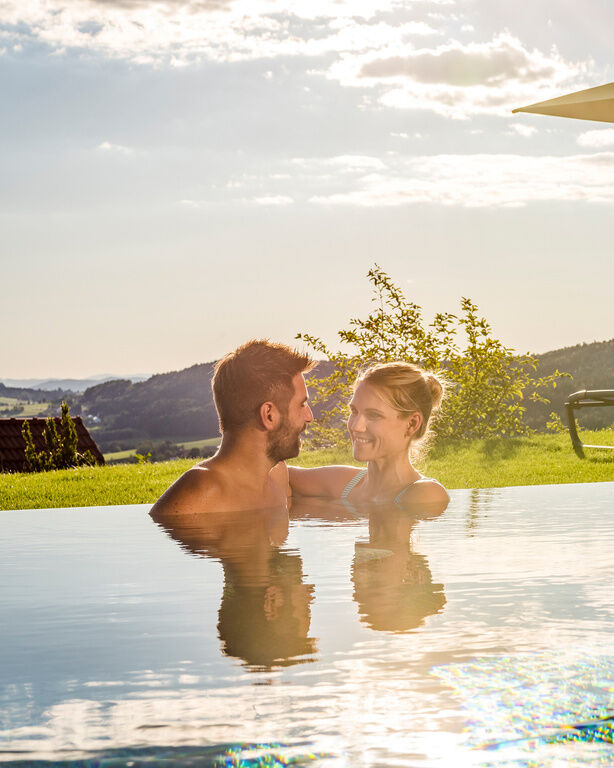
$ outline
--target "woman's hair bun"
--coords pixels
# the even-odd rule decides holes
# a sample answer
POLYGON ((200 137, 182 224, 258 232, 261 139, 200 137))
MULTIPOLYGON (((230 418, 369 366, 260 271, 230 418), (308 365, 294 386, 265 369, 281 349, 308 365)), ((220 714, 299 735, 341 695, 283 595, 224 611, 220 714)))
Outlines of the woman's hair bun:
POLYGON ((423 375, 431 396, 432 404, 432 409, 437 409, 441 403, 444 392, 444 386, 438 377, 434 374, 425 372, 423 375))

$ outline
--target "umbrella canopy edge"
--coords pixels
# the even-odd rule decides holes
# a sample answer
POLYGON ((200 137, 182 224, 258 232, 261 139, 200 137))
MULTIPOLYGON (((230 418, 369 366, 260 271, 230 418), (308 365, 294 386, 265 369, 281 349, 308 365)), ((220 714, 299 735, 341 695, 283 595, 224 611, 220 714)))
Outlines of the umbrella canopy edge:
POLYGON ((614 82, 565 95, 549 100, 513 109, 512 113, 524 112, 604 122, 614 122, 614 82))

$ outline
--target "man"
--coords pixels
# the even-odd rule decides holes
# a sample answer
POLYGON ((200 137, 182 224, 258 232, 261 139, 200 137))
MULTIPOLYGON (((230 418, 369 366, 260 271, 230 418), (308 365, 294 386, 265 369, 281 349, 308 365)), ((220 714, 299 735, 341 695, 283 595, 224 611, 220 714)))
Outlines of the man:
POLYGON ((213 394, 222 436, 220 448, 214 457, 204 461, 184 473, 157 501, 150 512, 157 518, 176 513, 187 514, 269 508, 287 504, 287 467, 281 462, 298 455, 301 443, 300 434, 313 419, 303 374, 316 366, 312 359, 284 345, 262 340, 252 340, 227 355, 217 363, 212 381, 213 394))

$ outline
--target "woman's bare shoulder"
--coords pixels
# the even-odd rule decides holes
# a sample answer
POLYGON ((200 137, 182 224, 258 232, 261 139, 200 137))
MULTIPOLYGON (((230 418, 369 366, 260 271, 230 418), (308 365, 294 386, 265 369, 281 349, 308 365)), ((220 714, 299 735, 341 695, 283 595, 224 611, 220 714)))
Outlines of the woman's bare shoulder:
POLYGON ((449 502, 450 498, 444 486, 436 480, 432 478, 422 477, 411 485, 403 495, 401 499, 401 506, 405 509, 410 509, 417 512, 421 511, 428 516, 435 516, 445 510, 449 502))
POLYGON ((339 498, 346 485, 361 469, 355 466, 347 465, 332 465, 330 466, 310 468, 288 466, 290 484, 293 492, 298 495, 327 497, 332 498, 339 498))
POLYGON ((442 484, 434 478, 422 477, 412 485, 412 489, 417 497, 425 500, 438 501, 449 501, 449 496, 446 490, 442 484))

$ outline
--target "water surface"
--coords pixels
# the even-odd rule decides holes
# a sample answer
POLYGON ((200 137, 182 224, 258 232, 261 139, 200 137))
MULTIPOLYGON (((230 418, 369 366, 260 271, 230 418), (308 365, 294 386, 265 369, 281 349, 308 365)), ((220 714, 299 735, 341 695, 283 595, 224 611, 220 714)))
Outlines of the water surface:
POLYGON ((0 759, 23 765, 46 759, 73 766, 78 759, 122 767, 146 764, 200 765, 433 766, 613 766, 614 660, 612 641, 614 550, 613 483, 456 491, 448 510, 431 520, 381 507, 366 511, 323 502, 297 505, 289 516, 268 510, 211 521, 190 520, 162 526, 151 520, 146 506, 1 512, 0 626, 0 759))

